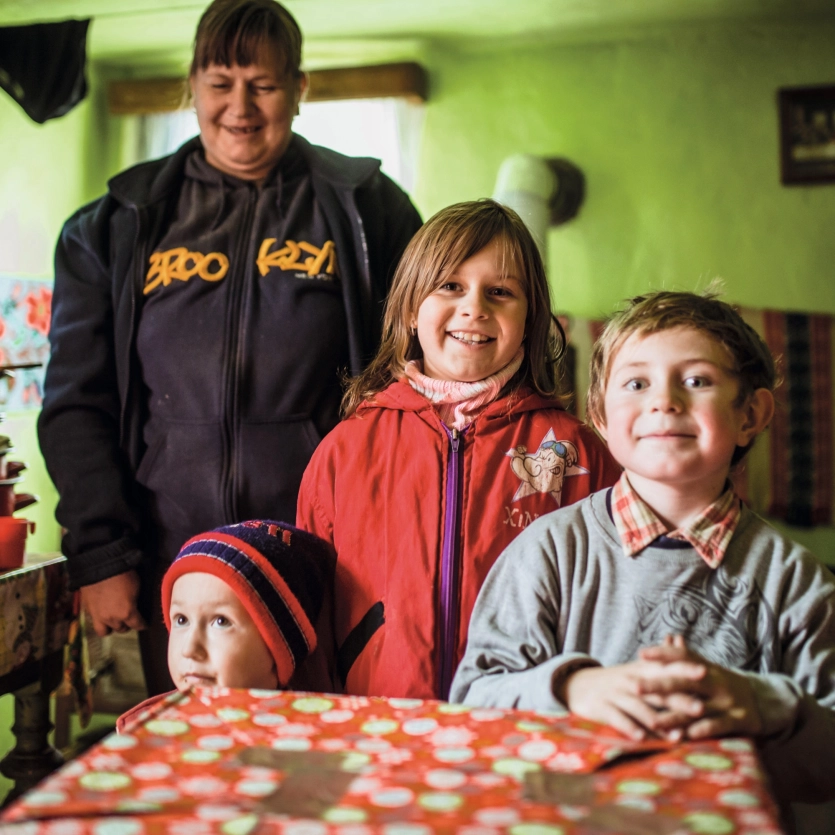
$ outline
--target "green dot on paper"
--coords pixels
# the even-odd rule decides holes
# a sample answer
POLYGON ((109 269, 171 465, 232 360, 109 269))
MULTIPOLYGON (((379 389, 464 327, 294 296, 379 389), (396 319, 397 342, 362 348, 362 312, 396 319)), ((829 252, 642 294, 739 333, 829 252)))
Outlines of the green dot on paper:
POLYGON ((357 807, 335 806, 325 811, 322 816, 323 820, 332 824, 340 824, 363 823, 367 820, 367 813, 363 810, 357 807))
POLYGON ((254 814, 249 814, 224 822, 220 828, 223 835, 247 835, 259 824, 259 817, 254 814))
POLYGON ((399 726, 399 722, 389 719, 382 719, 378 720, 370 720, 364 723, 360 728, 363 733, 374 735, 382 735, 391 733, 397 730, 399 726))
POLYGON ((436 706, 437 712, 442 714, 453 715, 461 714, 470 712, 471 708, 461 704, 457 704, 443 703, 436 706))
POLYGON ((617 791, 622 794, 645 795, 653 795, 657 794, 661 791, 661 787, 657 782, 646 780, 626 780, 617 784, 617 791))
POLYGON ((105 748, 109 750, 125 750, 135 747, 138 743, 136 737, 126 734, 112 734, 104 739, 100 744, 105 748))
POLYGON ((736 738, 718 739, 718 747, 724 750, 734 752, 750 752, 754 749, 752 743, 746 739, 736 738))
POLYGON ((189 726, 186 722, 178 720, 151 720, 146 723, 144 727, 151 734, 160 736, 171 737, 186 734, 189 730, 189 726))
POLYGON ((242 721, 250 717, 249 712, 245 710, 236 708, 222 708, 217 711, 217 716, 224 721, 229 722, 233 722, 242 721))
POLYGON ((685 762, 694 767, 699 769, 713 771, 730 770, 733 766, 733 761, 730 759, 721 755, 706 753, 694 753, 685 757, 685 762))
POLYGON ((140 814, 157 812, 162 810, 162 805, 158 803, 133 799, 126 799, 116 804, 116 812, 126 814, 140 814))
POLYGON ((388 699, 390 706, 396 709, 414 709, 421 706, 423 704, 423 700, 410 698, 399 698, 393 697, 388 699))
POLYGON ((527 822, 529 823, 519 823, 509 827, 508 832, 512 835, 564 835, 564 831, 563 827, 553 824, 527 822))
POLYGON ((684 822, 694 835, 729 835, 735 831, 735 824, 728 818, 718 814, 707 812, 696 812, 684 817, 684 822))
POLYGON ((542 723, 526 720, 522 720, 516 723, 516 729, 524 733, 545 732, 550 730, 550 726, 542 723))
POLYGON ((512 777, 521 781, 526 773, 541 770, 541 766, 537 763, 515 758, 506 758, 497 760, 493 763, 492 770, 500 774, 512 777))
POLYGON ((420 795, 418 799, 418 804, 425 809, 429 811, 446 812, 452 811, 460 807, 464 801, 461 795, 449 792, 433 792, 420 795))
POLYGON ((214 762, 220 758, 221 754, 217 751, 196 749, 188 749, 181 754, 181 760, 188 763, 198 764, 202 764, 214 762))
POLYGON ((315 714, 321 713, 330 710, 335 706, 332 700, 319 697, 303 697, 295 700, 292 704, 292 708, 302 713, 315 714))
POLYGON ((350 772, 359 770, 365 766, 371 761, 371 757, 367 754, 359 752, 349 752, 344 758, 340 767, 342 771, 350 772))
POLYGON ((741 790, 729 790, 721 793, 718 797, 719 802, 723 805, 735 808, 752 808, 759 805, 759 800, 755 795, 747 791, 741 790))
POLYGON ((110 772, 90 772, 79 778, 79 784, 86 789, 97 791, 111 791, 121 789, 130 785, 132 781, 129 775, 110 772))

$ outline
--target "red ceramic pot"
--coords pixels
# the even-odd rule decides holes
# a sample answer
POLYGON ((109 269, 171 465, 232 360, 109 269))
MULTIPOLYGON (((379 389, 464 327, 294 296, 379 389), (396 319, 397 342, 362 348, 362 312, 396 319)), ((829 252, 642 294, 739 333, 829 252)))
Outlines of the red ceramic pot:
POLYGON ((23 563, 27 533, 35 531, 35 523, 25 519, 19 519, 12 517, 1 517, 0 522, 0 570, 8 570, 21 567, 23 563))

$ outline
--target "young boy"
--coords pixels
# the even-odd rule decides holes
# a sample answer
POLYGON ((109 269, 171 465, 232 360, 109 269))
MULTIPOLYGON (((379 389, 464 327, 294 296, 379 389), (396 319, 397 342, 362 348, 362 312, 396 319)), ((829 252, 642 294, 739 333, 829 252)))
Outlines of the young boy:
POLYGON ((786 539, 739 502, 727 477, 774 414, 775 368, 767 346, 727 303, 689 293, 658 292, 637 298, 608 324, 593 353, 588 412, 624 472, 616 486, 539 519, 508 547, 487 578, 474 609, 467 650, 453 683, 450 699, 474 705, 546 709, 566 708, 637 738, 656 733, 673 740, 735 734, 756 737, 779 800, 816 802, 835 796, 835 581, 810 553, 786 539))
MULTIPOLYGON (((184 692, 195 686, 271 689, 285 688, 293 678, 293 686, 300 689, 331 689, 325 684, 311 686, 312 671, 304 682, 294 675, 317 647, 316 624, 323 607, 328 575, 335 559, 327 544, 317 537, 285 523, 257 520, 221 527, 192 538, 182 548, 164 576, 162 584, 162 613, 169 631, 168 668, 177 690, 184 692)), ((120 717, 116 727, 120 732, 141 714, 169 694, 152 697, 120 717)))

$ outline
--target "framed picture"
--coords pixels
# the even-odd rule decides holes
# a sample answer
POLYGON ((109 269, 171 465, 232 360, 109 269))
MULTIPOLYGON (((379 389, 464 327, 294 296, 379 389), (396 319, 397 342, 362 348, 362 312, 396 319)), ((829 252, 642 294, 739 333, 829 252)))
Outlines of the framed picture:
POLYGON ((783 88, 778 91, 779 101, 781 144, 781 182, 786 185, 813 183, 835 182, 835 85, 809 87, 783 88))

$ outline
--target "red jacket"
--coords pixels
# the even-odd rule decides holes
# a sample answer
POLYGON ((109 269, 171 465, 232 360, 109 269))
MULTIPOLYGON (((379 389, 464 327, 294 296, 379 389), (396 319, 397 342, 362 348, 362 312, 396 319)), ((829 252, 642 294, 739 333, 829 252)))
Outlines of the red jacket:
POLYGON ((468 624, 478 591, 495 560, 516 535, 536 518, 615 483, 621 471, 598 436, 555 402, 530 393, 495 401, 455 440, 428 401, 405 382, 395 383, 359 408, 355 414, 332 430, 317 448, 302 479, 296 524, 333 544, 337 553, 334 623, 337 673, 349 694, 445 699, 456 667, 465 650, 468 624))

